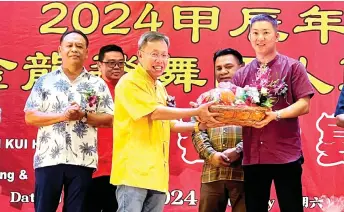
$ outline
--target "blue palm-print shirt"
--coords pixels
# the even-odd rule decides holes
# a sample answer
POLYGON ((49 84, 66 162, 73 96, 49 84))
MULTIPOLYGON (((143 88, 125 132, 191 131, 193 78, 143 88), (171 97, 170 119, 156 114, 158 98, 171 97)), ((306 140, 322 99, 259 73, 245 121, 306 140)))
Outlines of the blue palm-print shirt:
MULTIPOLYGON (((87 110, 91 112, 108 114, 113 115, 113 100, 106 84, 102 79, 91 74, 84 69, 82 73, 72 82, 68 78, 64 73, 61 68, 42 76, 37 80, 25 105, 24 111, 34 110, 46 113, 63 113, 71 102, 75 102, 79 104, 83 110, 87 110), (87 101, 85 93, 93 90, 100 99, 95 106, 90 107, 87 101)), ((37 168, 62 164, 67 164, 84 166, 92 168, 96 168, 98 163, 97 146, 97 128, 89 125, 81 121, 64 121, 49 126, 39 127, 37 137, 38 145, 34 157, 34 168, 37 168)))

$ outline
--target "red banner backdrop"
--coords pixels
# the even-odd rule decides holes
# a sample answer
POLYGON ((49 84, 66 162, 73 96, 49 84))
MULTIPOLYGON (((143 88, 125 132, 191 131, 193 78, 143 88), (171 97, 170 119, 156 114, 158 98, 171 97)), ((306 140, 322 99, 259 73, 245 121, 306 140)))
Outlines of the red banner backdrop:
MULTIPOLYGON (((231 47, 241 51, 247 63, 255 56, 247 38, 249 17, 258 13, 268 13, 278 18, 280 25, 281 41, 278 45, 279 52, 300 60, 307 68, 310 79, 317 93, 311 101, 311 112, 300 119, 305 160, 303 176, 304 205, 305 211, 321 211, 321 195, 343 196, 344 131, 336 127, 333 114, 343 79, 344 50, 343 45, 344 26, 342 22, 344 2, 164 2, 0 2, 0 108, 2 108, 2 121, 0 125, 0 211, 13 212, 18 211, 33 212, 33 204, 34 173, 32 166, 32 159, 36 143, 35 139, 37 128, 25 126, 23 107, 36 78, 54 69, 61 64, 57 49, 62 32, 74 28, 82 30, 90 38, 89 58, 85 67, 97 75, 96 66, 97 52, 101 46, 112 43, 122 46, 126 53, 126 60, 132 68, 137 62, 136 54, 138 37, 145 31, 156 30, 167 34, 171 40, 169 67, 161 78, 169 93, 175 96, 179 107, 188 107, 188 102, 196 99, 199 95, 215 86, 212 56, 215 51, 221 48, 231 47)), ((173 134, 171 139, 170 172, 170 192, 166 201, 165 211, 197 211, 199 200, 200 178, 202 164, 193 148, 189 134, 173 134)), ((269 204, 271 211, 279 211, 275 193, 273 188, 269 204)))

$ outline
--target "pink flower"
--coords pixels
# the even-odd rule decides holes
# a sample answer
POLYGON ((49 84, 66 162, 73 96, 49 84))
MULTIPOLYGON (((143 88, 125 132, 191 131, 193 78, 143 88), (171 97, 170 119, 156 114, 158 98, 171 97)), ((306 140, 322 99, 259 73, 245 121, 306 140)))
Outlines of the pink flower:
POLYGON ((97 102, 97 96, 91 96, 89 99, 89 103, 96 104, 97 102))
POLYGON ((93 95, 88 98, 88 103, 90 107, 92 107, 97 104, 98 100, 98 97, 95 95, 93 95))
POLYGON ((252 104, 253 98, 250 96, 246 98, 245 103, 246 105, 251 106, 252 104))
POLYGON ((237 86, 233 86, 231 89, 231 90, 235 95, 237 88, 237 86))

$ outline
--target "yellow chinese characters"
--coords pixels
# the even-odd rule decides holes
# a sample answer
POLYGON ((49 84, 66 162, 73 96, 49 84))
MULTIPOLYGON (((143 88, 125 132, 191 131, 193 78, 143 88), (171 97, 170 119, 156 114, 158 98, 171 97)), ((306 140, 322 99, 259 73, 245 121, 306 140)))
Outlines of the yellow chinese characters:
POLYGON ((294 33, 298 33, 310 31, 320 31, 320 40, 321 44, 327 44, 329 40, 329 32, 331 31, 339 33, 344 34, 344 26, 342 25, 337 25, 342 22, 341 18, 337 16, 342 16, 344 11, 340 10, 320 10, 319 6, 316 5, 312 7, 312 8, 305 12, 299 15, 302 18, 304 18, 304 23, 308 25, 301 26, 297 26, 293 29, 294 33))
POLYGON ((51 56, 47 56, 45 55, 41 52, 36 52, 34 56, 27 56, 26 59, 27 63, 23 66, 23 70, 25 70, 29 71, 29 78, 26 84, 20 87, 26 91, 32 89, 33 86, 36 80, 41 76, 53 70, 55 70, 60 66, 62 62, 60 57, 57 52, 52 52, 51 56))
MULTIPOLYGON (((275 18, 277 18, 277 14, 278 14, 282 13, 280 9, 260 8, 243 8, 241 12, 242 12, 243 18, 243 22, 241 26, 240 27, 229 32, 229 34, 231 37, 235 37, 239 36, 244 33, 247 29, 250 23, 250 19, 254 16, 258 14, 262 14, 263 13, 268 14, 275 18)), ((280 41, 284 41, 288 38, 289 34, 285 32, 279 32, 280 35, 279 40, 280 41)), ((283 22, 279 20, 278 19, 278 24, 280 24, 283 22)))
MULTIPOLYGON (((166 69, 164 74, 159 78, 165 87, 173 82, 174 85, 178 85, 183 84, 183 91, 186 93, 190 93, 193 85, 199 86, 203 86, 207 83, 207 79, 199 79, 199 75, 200 71, 197 67, 198 58, 180 58, 176 57, 174 58, 170 58, 168 66, 166 69)), ((137 56, 134 55, 129 58, 127 54, 125 56, 126 65, 124 71, 129 72, 135 69, 137 65, 137 56)), ((97 64, 91 64, 91 73, 100 76, 100 74, 97 69, 97 64)), ((94 62, 98 60, 98 55, 95 55, 93 58, 94 62)))
MULTIPOLYGON (((308 72, 307 73, 309 78, 311 82, 311 83, 314 87, 319 93, 324 95, 330 93, 334 88, 334 86, 325 82, 318 78, 308 72)), ((299 60, 306 68, 307 66, 307 58, 302 56, 302 57, 299 58, 299 60)))
POLYGON ((7 71, 13 71, 18 65, 18 63, 8 60, 0 58, 0 90, 7 89, 9 87, 8 84, 1 83, 3 79, 3 75, 4 73, 3 69, 5 69, 7 71))
POLYGON ((192 42, 195 43, 199 42, 200 38, 200 29, 209 29, 213 31, 217 30, 219 25, 219 19, 220 9, 217 7, 187 7, 173 6, 173 21, 175 30, 188 29, 192 29, 192 42))
POLYGON ((166 86, 173 82, 176 85, 182 84, 184 85, 183 89, 185 93, 189 93, 191 90, 192 85, 195 85, 200 87, 205 85, 207 81, 206 79, 199 79, 199 74, 200 70, 198 69, 197 68, 197 63, 198 59, 196 58, 170 58, 169 60, 169 64, 164 74, 159 78, 165 86, 166 86))
POLYGON ((137 64, 134 62, 138 60, 137 56, 134 55, 128 59, 128 57, 129 56, 125 55, 126 67, 125 65, 124 71, 127 72, 131 71, 132 70, 136 69, 137 64))

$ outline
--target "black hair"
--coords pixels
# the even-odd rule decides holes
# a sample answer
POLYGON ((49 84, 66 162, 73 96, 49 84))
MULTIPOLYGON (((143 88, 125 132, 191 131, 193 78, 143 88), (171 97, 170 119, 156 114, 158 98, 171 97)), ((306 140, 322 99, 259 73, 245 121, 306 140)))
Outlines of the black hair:
POLYGON ((124 58, 124 53, 121 47, 113 44, 109 44, 111 45, 107 45, 100 48, 98 56, 98 61, 102 62, 104 58, 105 54, 105 53, 114 51, 122 53, 122 54, 124 58))
POLYGON ((250 30, 251 28, 253 24, 253 23, 262 21, 266 21, 272 24, 273 28, 277 31, 278 24, 276 19, 271 16, 267 14, 260 14, 255 16, 250 19, 250 30))
POLYGON ((60 44, 61 44, 66 36, 72 33, 75 33, 80 35, 85 39, 86 43, 86 48, 88 48, 89 42, 88 38, 87 37, 84 33, 79 30, 71 30, 73 31, 68 31, 62 34, 62 35, 60 39, 60 44))
POLYGON ((243 57, 237 50, 230 48, 225 48, 227 49, 222 49, 217 51, 217 52, 214 53, 213 60, 214 65, 216 60, 216 59, 221 56, 228 55, 232 55, 237 58, 238 61, 240 65, 244 63, 243 58, 243 57))

